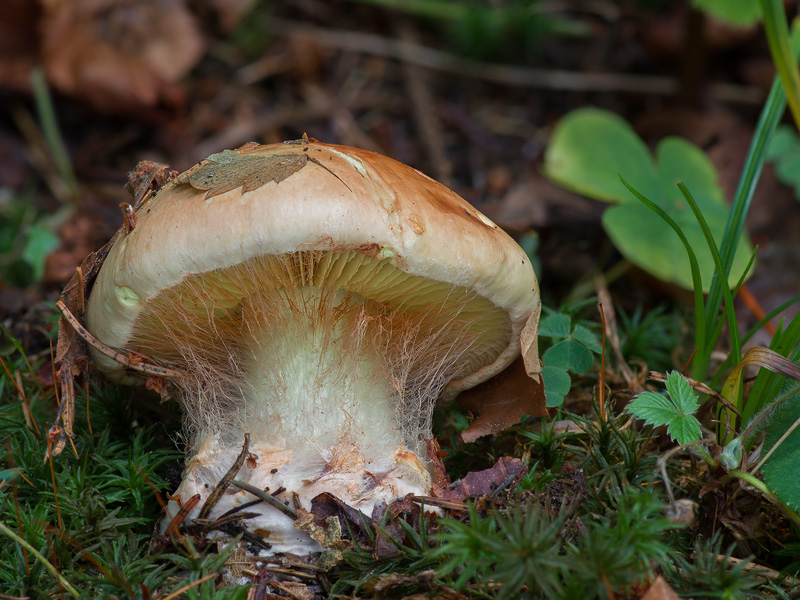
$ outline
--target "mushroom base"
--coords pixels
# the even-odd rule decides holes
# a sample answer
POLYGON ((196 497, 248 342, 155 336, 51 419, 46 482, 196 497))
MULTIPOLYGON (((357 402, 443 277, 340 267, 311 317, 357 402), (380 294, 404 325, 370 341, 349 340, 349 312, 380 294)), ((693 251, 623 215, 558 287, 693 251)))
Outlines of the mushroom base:
MULTIPOLYGON (((367 465, 356 446, 344 443, 333 449, 340 465, 325 463, 308 464, 305 457, 298 457, 290 450, 277 451, 255 445, 250 448, 251 460, 241 468, 235 479, 263 490, 293 509, 301 508, 310 511, 314 497, 325 492, 332 494, 350 506, 370 516, 377 505, 389 503, 408 494, 426 495, 431 486, 430 475, 416 455, 403 447, 398 447, 389 458, 367 465)), ((253 516, 242 521, 247 531, 260 537, 272 547, 266 553, 286 552, 303 555, 323 550, 319 544, 294 526, 294 519, 264 501, 245 507, 257 499, 254 495, 231 484, 206 517, 211 524, 226 515, 242 512, 253 516)), ((196 494, 201 498, 186 516, 184 523, 192 523, 198 516, 203 506, 225 473, 223 469, 237 458, 214 440, 207 440, 189 462, 182 482, 168 504, 162 526, 162 534, 185 504, 196 494)), ((231 529, 211 527, 208 536, 223 540, 232 538, 231 529)))

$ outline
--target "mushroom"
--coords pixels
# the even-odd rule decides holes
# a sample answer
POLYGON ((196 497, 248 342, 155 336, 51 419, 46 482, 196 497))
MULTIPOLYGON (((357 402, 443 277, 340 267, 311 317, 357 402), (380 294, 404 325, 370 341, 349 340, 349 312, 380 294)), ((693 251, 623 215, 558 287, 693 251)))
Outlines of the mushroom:
MULTIPOLYGON (((410 167, 376 153, 304 139, 282 144, 247 146, 213 155, 174 179, 138 210, 133 229, 118 237, 99 272, 87 306, 87 328, 100 341, 123 352, 145 355, 150 362, 180 374, 173 380, 184 412, 188 457, 182 482, 167 508, 167 524, 183 506, 187 524, 196 519, 203 504, 240 455, 244 434, 249 434, 249 457, 234 476, 244 483, 228 488, 206 517, 212 520, 256 498, 244 488, 263 490, 282 501, 309 509, 312 498, 325 491, 369 515, 375 506, 409 494, 426 495, 432 486, 423 439, 430 437, 433 407, 499 372, 520 354, 520 331, 532 314, 535 321, 540 303, 535 273, 524 251, 496 225, 453 192, 410 167), (192 509, 189 500, 198 494, 201 501, 192 509)), ((244 527, 265 537, 273 551, 307 552, 320 548, 282 511, 267 503, 248 507, 244 527)), ((93 351, 95 366, 109 378, 120 383, 136 383, 138 375, 105 355, 93 351)))

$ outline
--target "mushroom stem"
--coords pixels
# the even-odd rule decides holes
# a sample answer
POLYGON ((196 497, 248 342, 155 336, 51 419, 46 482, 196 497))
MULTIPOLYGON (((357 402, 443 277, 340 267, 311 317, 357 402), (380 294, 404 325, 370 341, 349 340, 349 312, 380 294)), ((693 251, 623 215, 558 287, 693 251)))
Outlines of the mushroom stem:
POLYGON ((304 454, 310 472, 336 460, 336 456, 344 452, 354 461, 373 469, 381 467, 373 462, 391 454, 392 449, 403 444, 403 438, 394 417, 396 400, 392 398, 389 366, 377 347, 380 337, 375 328, 382 319, 369 314, 366 301, 345 290, 331 291, 312 286, 304 286, 281 291, 279 307, 275 308, 276 300, 256 299, 243 312, 270 311, 270 315, 246 315, 247 322, 269 323, 253 333, 243 364, 252 388, 247 394, 246 423, 253 425, 254 445, 304 454))
MULTIPOLYGON (((230 354, 230 364, 236 364, 241 403, 232 420, 205 420, 196 437, 193 452, 177 495, 185 499, 199 493, 205 499, 235 458, 242 432, 250 433, 252 459, 236 477, 262 490, 286 489, 283 500, 296 493, 303 508, 310 508, 311 498, 326 490, 350 505, 370 515, 375 505, 410 493, 426 495, 432 479, 418 456, 423 436, 429 436, 432 408, 444 385, 459 368, 458 357, 471 347, 470 318, 462 319, 458 308, 441 309, 445 300, 458 307, 460 301, 445 291, 435 308, 398 310, 338 286, 316 285, 280 278, 245 294, 235 306, 219 290, 232 288, 228 281, 205 282, 203 302, 181 293, 182 302, 204 316, 205 347, 223 346, 213 354, 230 354), (215 309, 198 310, 201 304, 215 309), (438 326, 429 326, 433 315, 438 326)), ((287 517, 265 504, 262 517, 248 521, 248 528, 271 532, 267 540, 282 551, 314 550, 313 542, 292 529, 287 517)), ((208 391, 200 377, 198 387, 187 389, 184 398, 189 418, 210 413, 208 391)), ((197 325, 191 335, 180 331, 184 324, 172 326, 176 348, 181 348, 187 365, 208 354, 186 342, 192 338, 197 345, 197 325)), ((219 503, 211 515, 220 514, 252 498, 244 490, 219 503)), ((194 367, 195 373, 209 372, 210 367, 194 367)), ((375 266, 359 259, 365 270, 375 266)))

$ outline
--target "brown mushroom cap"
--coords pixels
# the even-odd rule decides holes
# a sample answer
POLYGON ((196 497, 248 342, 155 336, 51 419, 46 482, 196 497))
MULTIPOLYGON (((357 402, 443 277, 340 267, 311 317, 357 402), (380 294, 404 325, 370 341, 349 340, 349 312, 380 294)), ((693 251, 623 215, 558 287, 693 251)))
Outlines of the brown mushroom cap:
MULTIPOLYGON (((484 381, 503 369, 519 354, 521 330, 540 302, 535 274, 525 253, 506 233, 452 191, 414 169, 374 152, 310 141, 256 146, 215 154, 173 180, 139 210, 135 229, 115 242, 93 287, 87 313, 88 328, 98 339, 114 347, 127 348, 138 320, 151 301, 198 274, 220 271, 261 257, 318 251, 362 255, 379 264, 392 267, 412 277, 438 282, 477 297, 483 303, 474 310, 502 313, 502 318, 492 317, 484 323, 492 348, 478 350, 474 366, 446 385, 444 398, 484 381)), ((132 377, 117 363, 103 356, 94 356, 97 366, 114 380, 130 382, 132 377)), ((392 302, 373 287, 365 292, 378 301, 392 302)))

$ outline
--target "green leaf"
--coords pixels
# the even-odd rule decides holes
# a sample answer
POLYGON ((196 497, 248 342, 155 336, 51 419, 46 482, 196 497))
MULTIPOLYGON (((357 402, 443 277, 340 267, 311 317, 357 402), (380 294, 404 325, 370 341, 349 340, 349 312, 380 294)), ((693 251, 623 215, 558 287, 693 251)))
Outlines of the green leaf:
POLYGON ((557 343, 546 351, 542 358, 545 365, 554 366, 575 373, 584 373, 590 370, 593 365, 593 357, 590 351, 584 346, 575 340, 568 339, 557 343))
POLYGON ((719 20, 732 25, 743 27, 751 26, 758 22, 761 18, 761 11, 759 2, 752 0, 692 0, 692 3, 695 8, 702 10, 719 20))
POLYGON ((779 125, 776 129, 771 139, 767 150, 766 159, 772 161, 780 160, 781 157, 786 154, 800 151, 800 139, 794 128, 788 125, 779 125))
POLYGON ((561 406, 567 393, 569 392, 571 385, 571 380, 569 374, 564 370, 560 368, 552 366, 544 366, 542 370, 542 377, 545 385, 546 407, 554 407, 561 406))
POLYGON ((571 320, 569 315, 561 313, 557 313, 546 317, 541 320, 539 327, 539 336, 558 338, 565 338, 570 336, 570 330, 571 320))
POLYGON ((782 125, 776 129, 767 151, 767 159, 775 164, 775 172, 778 178, 782 183, 795 188, 795 195, 799 198, 798 192, 800 188, 800 139, 793 127, 782 125))
POLYGON ((44 273, 45 262, 49 253, 59 247, 60 243, 60 239, 51 228, 39 224, 35 224, 28 227, 26 241, 21 254, 21 258, 33 269, 33 281, 39 281, 44 273))
POLYGON ((667 432, 674 441, 681 445, 691 444, 700 440, 702 436, 700 425, 698 420, 693 415, 680 415, 675 417, 668 423, 667 432))
POLYGON ((544 170, 547 176, 562 186, 590 197, 611 202, 625 202, 631 199, 620 182, 617 173, 621 173, 633 187, 646 195, 654 195, 659 189, 658 175, 646 145, 625 121, 611 112, 589 108, 574 111, 565 116, 554 130, 545 154, 544 170))
POLYGON ((795 510, 800 510, 800 479, 797 475, 797 467, 800 462, 800 427, 795 428, 775 449, 776 444, 800 417, 800 383, 790 380, 782 387, 781 394, 790 393, 790 397, 776 408, 766 429, 762 452, 765 457, 774 447, 774 450, 764 463, 761 469, 766 484, 783 503, 795 510))
POLYGON ((673 371, 667 376, 666 385, 668 393, 682 415, 692 415, 699 409, 698 395, 691 387, 685 377, 676 371, 673 371))
POLYGON ((672 372, 667 379, 667 388, 670 394, 670 398, 654 392, 645 392, 636 396, 628 406, 628 410, 636 417, 655 427, 666 425, 668 433, 672 439, 682 445, 693 443, 700 440, 702 434, 699 422, 692 414, 698 409, 697 395, 691 388, 685 378, 677 372, 672 372))
POLYGON ((602 352, 602 345, 596 335, 584 326, 577 324, 572 332, 572 338, 586 346, 591 351, 598 354, 602 352))
POLYGON ((663 395, 659 393, 647 391, 639 394, 630 402, 627 408, 637 419, 644 420, 646 424, 652 425, 656 427, 666 425, 670 420, 676 416, 676 409, 673 403, 663 395))
MULTIPOLYGON (((655 159, 626 122, 611 113, 595 109, 582 109, 568 114, 555 129, 545 156, 545 172, 552 179, 563 186, 599 200, 617 203, 603 214, 603 226, 618 249, 626 258, 644 270, 665 281, 692 289, 692 275, 685 248, 673 231, 652 211, 638 202, 612 174, 620 174, 629 185, 669 214, 680 226, 696 253, 705 290, 709 289, 715 267, 700 226, 690 208, 675 184, 683 181, 693 194, 715 238, 722 239, 729 213, 713 165, 701 150, 687 141, 679 138, 666 138, 658 145, 655 159)), ((743 273, 751 253, 749 240, 743 235, 736 253, 729 280, 734 285, 743 273)))

